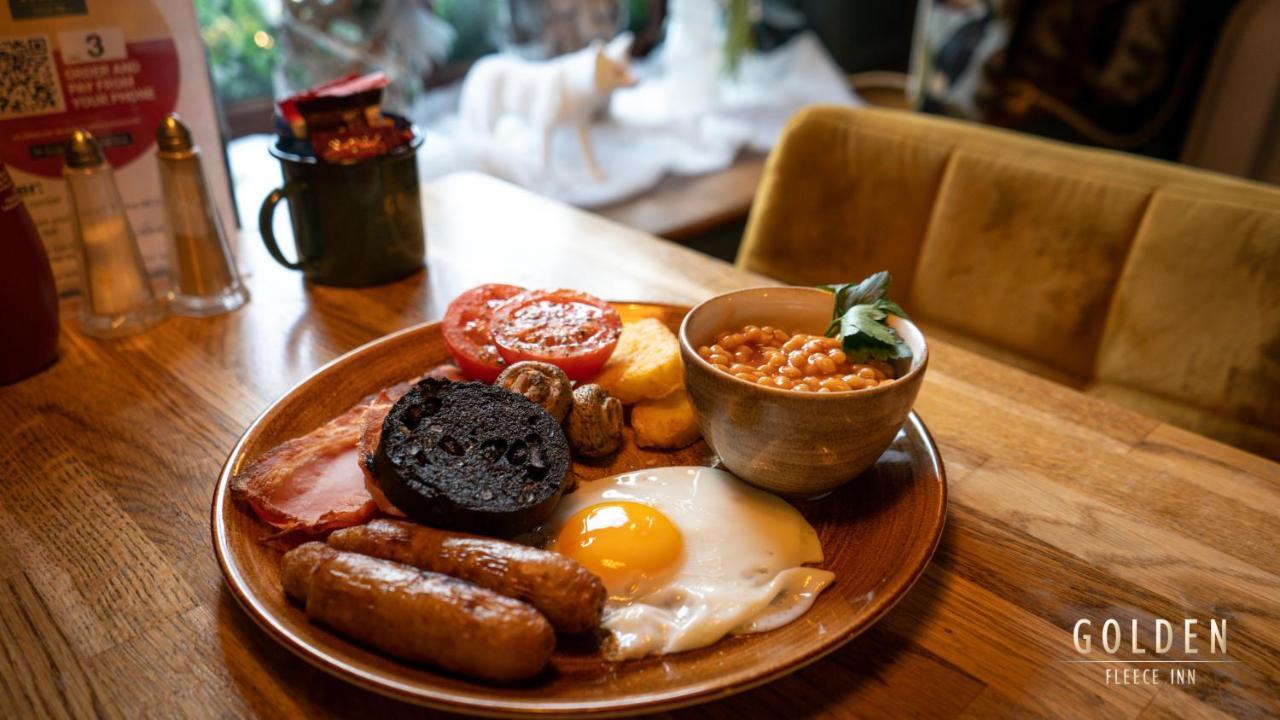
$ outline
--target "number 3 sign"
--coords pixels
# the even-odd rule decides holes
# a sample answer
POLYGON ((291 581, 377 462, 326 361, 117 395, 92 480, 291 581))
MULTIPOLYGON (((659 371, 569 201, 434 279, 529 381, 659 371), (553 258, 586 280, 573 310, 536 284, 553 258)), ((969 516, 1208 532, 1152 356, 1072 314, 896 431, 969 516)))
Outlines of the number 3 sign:
POLYGON ((64 31, 57 34, 64 64, 69 65, 90 62, 124 59, 127 55, 126 46, 123 30, 118 27, 105 27, 86 30, 64 31))

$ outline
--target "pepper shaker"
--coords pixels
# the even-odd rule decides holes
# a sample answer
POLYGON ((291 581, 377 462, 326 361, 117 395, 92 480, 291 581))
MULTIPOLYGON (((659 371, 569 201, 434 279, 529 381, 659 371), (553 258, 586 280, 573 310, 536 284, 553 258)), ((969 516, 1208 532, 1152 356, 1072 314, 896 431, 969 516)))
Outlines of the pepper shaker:
POLYGON ((189 316, 209 316, 235 310, 247 302, 249 295, 240 278, 223 229, 202 172, 200 149, 194 145, 189 130, 175 112, 161 120, 157 133, 158 157, 171 244, 173 291, 170 307, 175 314, 189 316))
POLYGON ((81 300, 78 318, 81 331, 86 335, 105 338, 129 335, 148 329, 168 317, 165 302, 153 292, 137 242, 127 216, 110 166, 97 142, 88 131, 77 129, 70 134, 64 149, 63 176, 69 188, 73 214, 73 228, 81 262, 81 300))

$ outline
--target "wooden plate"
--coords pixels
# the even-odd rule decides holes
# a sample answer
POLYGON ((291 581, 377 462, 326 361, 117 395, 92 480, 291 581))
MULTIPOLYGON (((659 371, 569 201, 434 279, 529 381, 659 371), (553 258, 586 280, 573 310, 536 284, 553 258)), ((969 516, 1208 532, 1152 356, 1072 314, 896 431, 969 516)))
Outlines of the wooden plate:
MULTIPOLYGON (((604 662, 591 648, 558 648, 548 671, 533 682, 501 688, 390 659, 309 623, 302 611, 285 600, 279 577, 279 552, 261 543, 270 532, 229 498, 229 479, 244 464, 280 442, 308 432, 379 389, 418 374, 448 359, 437 322, 403 330, 365 345, 324 366, 268 408, 244 433, 222 470, 212 502, 212 531, 216 556, 230 589, 244 609, 269 635, 315 666, 347 681, 402 700, 445 710, 490 716, 575 714, 620 715, 668 709, 725 697, 789 673, 828 654, 870 626, 905 595, 927 565, 942 532, 946 510, 946 483, 942 464, 928 431, 914 413, 876 467, 821 501, 798 504, 820 535, 829 568, 837 579, 803 618, 773 632, 728 638, 702 650, 617 664, 604 662)), ((621 452, 604 463, 573 466, 579 482, 643 467, 715 463, 715 457, 703 443, 674 453, 639 451, 629 439, 621 452)), ((624 315, 656 315, 676 330, 686 308, 618 304, 624 315)))

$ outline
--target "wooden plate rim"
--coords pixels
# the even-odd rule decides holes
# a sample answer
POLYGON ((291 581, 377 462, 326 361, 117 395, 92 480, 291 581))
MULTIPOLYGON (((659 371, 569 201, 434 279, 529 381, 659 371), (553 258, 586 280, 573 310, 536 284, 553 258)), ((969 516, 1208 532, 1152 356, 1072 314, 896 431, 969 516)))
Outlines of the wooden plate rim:
MULTIPOLYGON (((248 439, 275 407, 302 391, 318 376, 353 356, 366 353, 405 334, 418 333, 439 325, 438 321, 409 326, 366 343, 322 365, 265 408, 245 430, 225 460, 211 501, 211 538, 217 563, 234 598, 249 617, 277 642, 313 666, 329 674, 376 693, 424 707, 482 717, 538 717, 569 716, 616 717, 675 709, 721 699, 759 686, 803 668, 837 650, 878 621, 907 594, 925 570, 940 541, 947 520, 948 492, 945 470, 933 438, 914 409, 903 426, 919 437, 938 484, 938 501, 931 519, 934 532, 930 542, 896 571, 886 591, 873 599, 862 621, 771 670, 719 685, 693 686, 605 704, 597 700, 559 703, 553 700, 511 700, 487 699, 487 705, 478 705, 470 697, 439 690, 407 685, 392 677, 364 672, 287 630, 250 594, 246 581, 230 559, 228 529, 222 518, 231 497, 228 490, 233 467, 248 439)), ((613 302, 617 305, 638 305, 687 312, 687 307, 672 304, 613 302)))

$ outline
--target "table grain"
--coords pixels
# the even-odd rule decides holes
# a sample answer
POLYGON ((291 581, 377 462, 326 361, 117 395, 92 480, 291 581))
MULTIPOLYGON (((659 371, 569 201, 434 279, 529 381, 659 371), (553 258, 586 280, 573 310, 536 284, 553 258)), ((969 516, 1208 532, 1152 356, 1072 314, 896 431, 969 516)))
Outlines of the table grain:
MULTIPOLYGON (((173 318, 144 335, 115 342, 89 341, 64 320, 61 360, 49 371, 0 392, 0 717, 421 717, 428 713, 347 685, 314 669, 260 633, 224 587, 209 545, 209 504, 217 473, 240 433, 269 403, 326 361, 388 332, 439 317, 452 296, 481 281, 575 287, 610 298, 691 304, 719 292, 768 280, 483 176, 462 173, 424 187, 430 270, 399 283, 371 289, 306 288, 298 277, 272 264, 251 234, 240 239, 253 301, 238 312, 210 319, 173 318)), ((940 446, 950 482, 951 514, 935 560, 905 600, 875 627, 830 656, 784 679, 728 700, 672 713, 684 717, 877 717, 1101 716, 1130 718, 1276 716, 1280 702, 1280 466, 935 340, 917 410, 940 446), (1229 662, 1198 664, 1195 685, 1110 685, 1104 671, 1167 665, 1073 663, 1072 628, 1078 619, 1130 621, 1227 618, 1229 662)), ((1126 647, 1114 660, 1189 659, 1179 646, 1165 655, 1135 655, 1126 647)))

